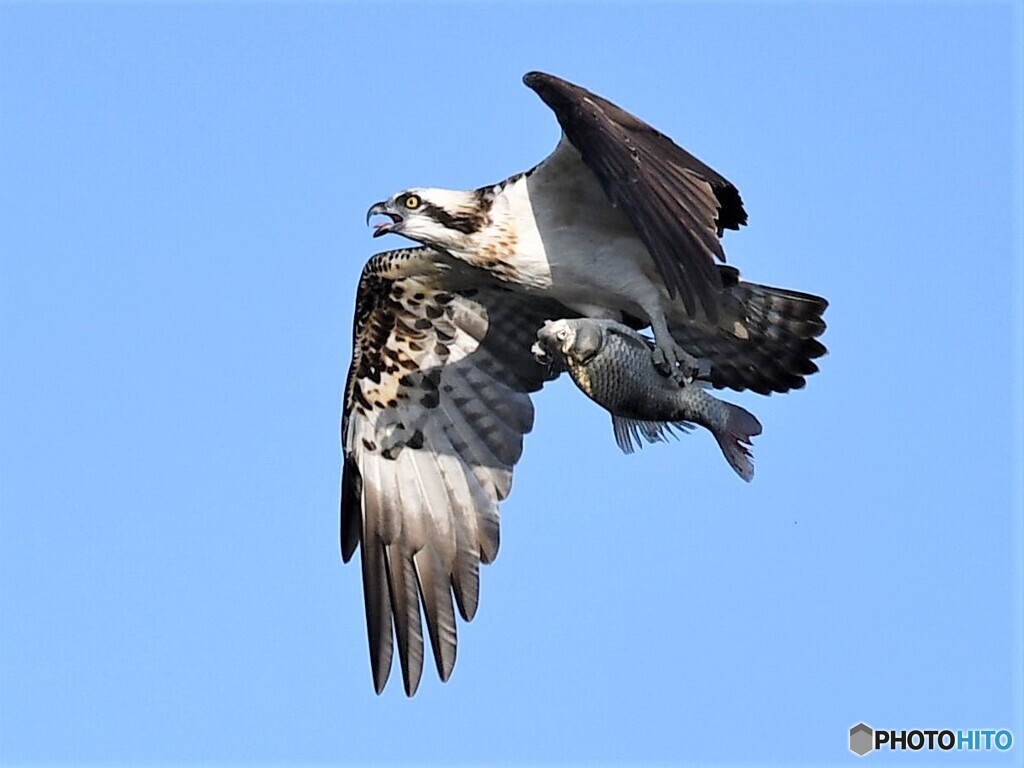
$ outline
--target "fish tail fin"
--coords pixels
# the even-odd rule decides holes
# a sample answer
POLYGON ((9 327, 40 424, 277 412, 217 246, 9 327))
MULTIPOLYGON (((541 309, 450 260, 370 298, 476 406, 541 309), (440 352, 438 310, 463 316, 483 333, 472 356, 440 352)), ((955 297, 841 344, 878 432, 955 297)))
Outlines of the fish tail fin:
POLYGON ((727 410, 726 422, 722 427, 712 431, 727 461, 740 477, 749 483, 753 479, 754 469, 750 447, 752 437, 761 434, 762 426, 755 416, 741 407, 728 403, 723 403, 727 410))
POLYGON ((644 442, 648 443, 667 442, 669 436, 675 436, 674 430, 687 432, 693 429, 693 425, 685 421, 673 422, 647 421, 617 416, 613 414, 612 418, 613 430, 617 444, 624 453, 629 454, 642 447, 644 442))

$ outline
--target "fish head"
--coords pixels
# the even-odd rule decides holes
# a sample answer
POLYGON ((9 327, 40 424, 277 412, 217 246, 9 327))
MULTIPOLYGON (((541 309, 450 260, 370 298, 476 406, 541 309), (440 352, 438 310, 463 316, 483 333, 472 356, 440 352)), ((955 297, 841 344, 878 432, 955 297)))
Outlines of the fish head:
POLYGON ((568 319, 549 320, 538 330, 537 341, 533 348, 534 356, 543 362, 551 355, 566 359, 572 359, 581 364, 588 362, 600 349, 603 343, 603 330, 599 324, 586 318, 568 319))

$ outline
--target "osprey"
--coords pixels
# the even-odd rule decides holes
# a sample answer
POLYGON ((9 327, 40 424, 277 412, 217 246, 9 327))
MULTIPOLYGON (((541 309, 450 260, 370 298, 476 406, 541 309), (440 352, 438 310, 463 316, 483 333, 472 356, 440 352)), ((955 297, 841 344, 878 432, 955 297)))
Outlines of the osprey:
POLYGON ((410 697, 418 688, 424 659, 421 605, 439 676, 447 681, 456 658, 456 610, 468 622, 477 611, 480 564, 493 561, 499 545, 498 505, 510 493, 513 470, 534 417, 530 394, 562 371, 534 360, 530 350, 546 321, 580 316, 620 322, 634 329, 652 328, 654 363, 683 383, 694 377, 715 386, 768 394, 802 387, 826 349, 817 339, 824 331, 825 300, 814 295, 742 282, 736 269, 714 263, 725 258, 718 236, 747 221, 738 191, 728 181, 642 121, 591 92, 549 75, 531 72, 524 79, 554 110, 565 133, 552 155, 531 170, 475 191, 411 188, 371 207, 368 214, 388 217, 373 236, 395 231, 425 245, 373 255, 365 266, 357 289, 352 361, 345 389, 342 426, 341 550, 347 563, 359 548, 373 681, 378 694, 385 688, 396 642, 405 690, 410 697))

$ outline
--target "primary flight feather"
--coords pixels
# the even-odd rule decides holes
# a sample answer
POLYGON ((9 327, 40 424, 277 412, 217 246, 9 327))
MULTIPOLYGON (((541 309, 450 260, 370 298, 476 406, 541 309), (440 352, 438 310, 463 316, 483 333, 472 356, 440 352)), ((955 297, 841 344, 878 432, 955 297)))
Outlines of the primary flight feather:
POLYGON ((393 637, 397 642, 406 693, 415 693, 424 661, 420 609, 422 601, 439 676, 447 680, 455 661, 456 633, 453 600, 466 621, 475 615, 478 597, 478 567, 496 557, 499 543, 498 504, 510 491, 513 467, 521 455, 523 435, 532 428, 533 410, 529 395, 554 374, 535 360, 529 349, 546 317, 563 315, 569 310, 549 300, 513 292, 489 276, 429 248, 413 248, 377 254, 365 265, 357 292, 352 361, 346 386, 342 430, 344 457, 341 506, 341 550, 346 562, 361 548, 365 606, 375 687, 382 691, 391 667, 393 637))

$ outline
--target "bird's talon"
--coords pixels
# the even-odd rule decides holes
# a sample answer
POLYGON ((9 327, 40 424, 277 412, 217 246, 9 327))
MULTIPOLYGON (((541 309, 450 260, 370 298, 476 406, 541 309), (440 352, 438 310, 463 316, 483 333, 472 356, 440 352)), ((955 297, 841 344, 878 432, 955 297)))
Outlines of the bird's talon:
POLYGON ((652 352, 653 363, 660 373, 667 376, 673 374, 674 364, 674 360, 671 360, 668 354, 660 347, 656 347, 652 352))
POLYGON ((659 345, 652 350, 652 359, 657 369, 662 375, 669 376, 681 386, 685 386, 693 382, 701 374, 699 362, 683 350, 679 348, 671 348, 667 350, 659 345))
POLYGON ((680 365, 673 373, 673 379, 681 386, 685 386, 689 384, 693 381, 694 373, 694 369, 689 367, 680 365))

